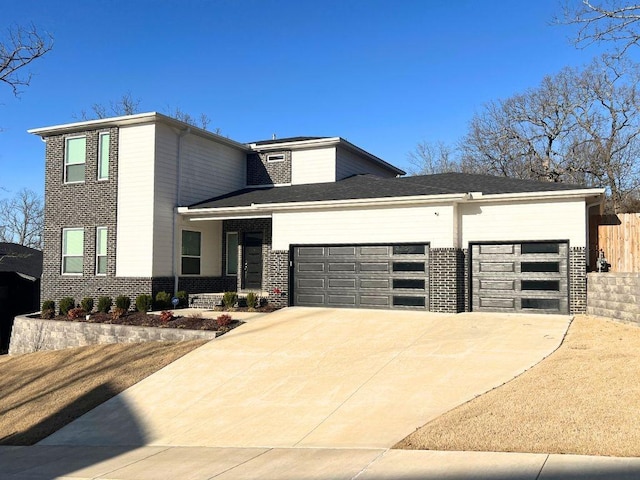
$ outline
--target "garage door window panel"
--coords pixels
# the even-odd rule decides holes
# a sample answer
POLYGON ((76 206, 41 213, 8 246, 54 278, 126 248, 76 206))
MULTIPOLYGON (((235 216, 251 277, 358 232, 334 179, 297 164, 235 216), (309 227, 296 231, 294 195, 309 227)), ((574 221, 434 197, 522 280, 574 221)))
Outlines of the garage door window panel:
POLYGON ((544 291, 560 291, 560 282, 557 280, 522 280, 521 285, 521 290, 544 291))
POLYGON ((424 279, 393 279, 393 289, 410 289, 425 290, 426 283, 424 279))
POLYGON ((393 305, 396 306, 419 307, 425 307, 426 303, 425 297, 400 296, 393 296, 393 305))
POLYGON ((544 273, 559 273, 560 269, 560 264, 556 260, 555 262, 521 262, 521 272, 544 273))
POLYGON ((521 243, 521 254, 559 254, 559 243, 544 242, 546 243, 521 243))
POLYGON ((558 311, 560 307, 560 299, 534 298, 521 298, 521 308, 525 309, 553 310, 558 311))
POLYGON ((393 262, 393 272, 425 272, 425 262, 393 262))
POLYGON ((393 245, 393 255, 424 255, 426 250, 426 245, 393 245))

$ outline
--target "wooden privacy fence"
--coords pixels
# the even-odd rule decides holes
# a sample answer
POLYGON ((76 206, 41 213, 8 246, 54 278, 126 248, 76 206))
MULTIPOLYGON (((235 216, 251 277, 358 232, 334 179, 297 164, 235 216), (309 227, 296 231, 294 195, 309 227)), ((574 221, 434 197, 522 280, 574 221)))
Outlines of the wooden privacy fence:
POLYGON ((589 263, 595 271, 598 252, 602 250, 610 266, 609 271, 614 272, 640 272, 640 213, 631 213, 629 214, 605 215, 592 216, 590 224, 590 240, 591 246, 589 263))

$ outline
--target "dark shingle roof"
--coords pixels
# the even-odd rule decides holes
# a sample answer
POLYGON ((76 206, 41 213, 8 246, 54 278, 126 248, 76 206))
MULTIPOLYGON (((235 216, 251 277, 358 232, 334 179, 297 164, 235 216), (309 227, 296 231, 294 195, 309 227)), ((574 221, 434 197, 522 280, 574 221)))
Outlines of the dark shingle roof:
POLYGON ((0 272, 16 272, 36 278, 40 278, 43 266, 43 256, 41 251, 13 243, 0 243, 0 272))
POLYGON ((254 204, 292 203, 299 202, 380 198, 481 192, 487 194, 528 193, 583 189, 587 187, 569 184, 534 181, 484 175, 457 173, 392 178, 383 178, 372 175, 356 175, 337 182, 297 185, 282 187, 260 188, 247 188, 191 205, 190 208, 216 208, 250 206, 254 204))

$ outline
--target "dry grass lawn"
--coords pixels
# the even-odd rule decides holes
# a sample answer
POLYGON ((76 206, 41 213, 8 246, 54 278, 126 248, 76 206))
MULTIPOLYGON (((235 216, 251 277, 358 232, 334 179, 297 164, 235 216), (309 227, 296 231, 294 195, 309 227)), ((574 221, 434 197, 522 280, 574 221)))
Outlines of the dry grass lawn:
POLYGON ((159 342, 99 345, 54 351, 45 351, 22 355, 0 357, 0 445, 30 445, 44 438, 91 409, 204 343, 205 341, 159 342))
POLYGON ((399 443, 395 448, 415 449, 491 451, 554 453, 623 456, 640 456, 640 328, 597 318, 578 316, 572 323, 562 346, 546 359, 519 377, 447 413, 422 427, 399 443))

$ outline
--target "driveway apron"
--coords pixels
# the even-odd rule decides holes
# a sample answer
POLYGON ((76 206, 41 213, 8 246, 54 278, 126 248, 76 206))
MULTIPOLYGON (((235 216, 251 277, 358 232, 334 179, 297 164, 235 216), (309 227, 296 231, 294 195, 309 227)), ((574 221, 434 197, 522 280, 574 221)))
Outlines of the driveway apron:
POLYGON ((388 448, 425 423, 447 411, 515 377, 557 349, 569 325, 569 316, 470 313, 439 314, 410 311, 355 310, 293 307, 260 317, 197 349, 101 405, 41 442, 45 445, 242 447, 247 448, 388 448))

